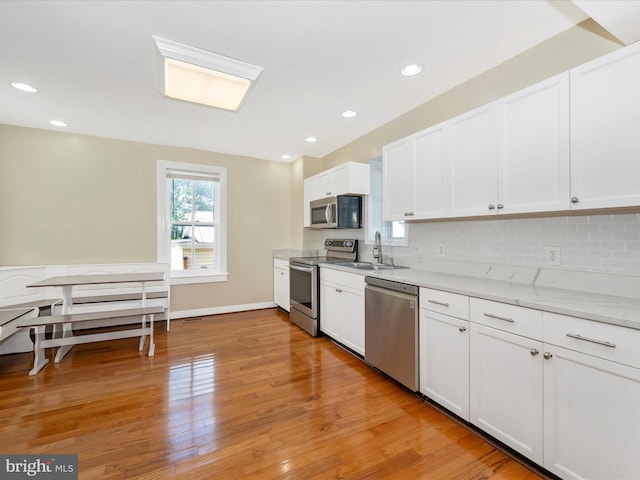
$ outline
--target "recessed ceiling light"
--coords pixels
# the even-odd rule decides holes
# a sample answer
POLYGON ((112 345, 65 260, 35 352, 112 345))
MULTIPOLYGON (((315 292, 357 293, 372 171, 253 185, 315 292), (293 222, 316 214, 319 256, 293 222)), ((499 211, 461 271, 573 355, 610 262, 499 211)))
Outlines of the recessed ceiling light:
POLYGON ((313 143, 317 141, 317 138, 312 136, 305 138, 305 142, 312 143, 313 143))
POLYGON ((356 116, 357 114, 357 112, 349 110, 342 112, 341 116, 342 115, 345 118, 351 118, 356 116))
POLYGON ((401 69, 400 73, 404 76, 412 76, 416 75, 422 71, 422 66, 418 64, 408 64, 401 69))
POLYGON ((50 120, 49 123, 54 126, 61 127, 67 127, 68 125, 68 124, 60 120, 50 120))
POLYGON ((286 160, 291 159, 291 155, 287 154, 283 154, 280 158, 286 160))
POLYGON ((19 82, 12 82, 11 85, 15 88, 24 92, 33 93, 37 92, 38 90, 37 88, 25 83, 19 82))
POLYGON ((161 70, 163 74, 161 89, 164 95, 169 97, 232 111, 237 111, 250 88, 261 73, 263 68, 222 55, 154 36, 157 47, 161 57, 161 70))

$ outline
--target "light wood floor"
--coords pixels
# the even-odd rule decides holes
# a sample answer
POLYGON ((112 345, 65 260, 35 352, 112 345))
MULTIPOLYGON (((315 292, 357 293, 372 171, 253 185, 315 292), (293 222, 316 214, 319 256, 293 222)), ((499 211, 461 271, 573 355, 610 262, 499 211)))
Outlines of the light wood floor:
POLYGON ((168 478, 203 479, 402 479, 538 479, 537 475, 473 433, 325 338, 312 339, 275 309, 190 320, 173 320, 170 332, 158 331, 154 359, 137 353, 137 338, 77 346, 58 366, 51 363, 35 377, 28 377, 32 354, 0 356, 0 453, 79 454, 79 479, 155 479, 168 478))

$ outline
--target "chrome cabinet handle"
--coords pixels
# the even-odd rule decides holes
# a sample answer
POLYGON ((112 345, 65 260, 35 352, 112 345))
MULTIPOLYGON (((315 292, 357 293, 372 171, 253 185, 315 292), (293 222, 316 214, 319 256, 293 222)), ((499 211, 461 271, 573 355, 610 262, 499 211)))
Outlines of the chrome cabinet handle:
POLYGON ((499 203, 497 206, 498 209, 503 209, 504 207, 504 205, 499 203))
POLYGON ((578 197, 574 196, 571 198, 571 202, 575 204, 579 203, 579 201, 580 201, 578 197))
POLYGON ((545 352, 543 355, 544 358, 548 360, 548 359, 552 358, 553 355, 549 352, 545 352))
POLYGON ((531 349, 530 352, 531 355, 534 356, 538 355, 539 354, 539 350, 537 349, 531 349))
POLYGON ((488 207, 489 210, 493 210, 495 209, 495 205, 491 204, 489 204, 488 207))
POLYGON ((567 333, 566 336, 572 338, 583 341, 605 346, 611 348, 616 348, 616 345, 610 342, 584 337, 578 334, 575 334, 567 333))
POLYGON ((468 329, 465 327, 459 327, 459 331, 462 333, 463 333, 468 329))
POLYGON ((437 301, 437 300, 428 299, 428 302, 434 304, 446 307, 449 307, 450 305, 449 303, 437 301))
POLYGON ((342 293, 342 289, 336 289, 334 290, 338 293, 342 293))
POLYGON ((511 323, 515 323, 515 320, 511 318, 503 317, 494 314, 488 313, 484 313, 484 316, 494 319, 502 320, 511 323))
POLYGON ((406 217, 407 216, 413 216, 414 214, 414 212, 404 212, 404 216, 406 217))

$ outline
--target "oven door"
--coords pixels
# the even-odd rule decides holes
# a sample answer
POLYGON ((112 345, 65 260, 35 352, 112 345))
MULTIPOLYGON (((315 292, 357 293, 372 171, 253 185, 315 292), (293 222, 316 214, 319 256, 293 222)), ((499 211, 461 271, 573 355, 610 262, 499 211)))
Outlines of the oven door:
POLYGON ((306 266, 290 263, 290 301, 291 307, 314 319, 318 318, 318 291, 317 266, 306 266))

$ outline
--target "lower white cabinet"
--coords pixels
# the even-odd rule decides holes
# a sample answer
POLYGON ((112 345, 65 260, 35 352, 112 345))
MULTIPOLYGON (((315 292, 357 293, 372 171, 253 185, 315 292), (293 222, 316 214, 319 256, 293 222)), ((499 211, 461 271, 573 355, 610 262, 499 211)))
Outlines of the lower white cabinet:
POLYGON ((288 312, 290 309, 290 297, 289 274, 289 264, 287 260, 278 259, 274 259, 274 302, 279 306, 288 312))
POLYGON ((420 392, 465 420, 469 421, 469 321, 463 320, 424 309, 420 309, 420 392))
POLYGON ((543 461, 543 401, 542 394, 543 378, 542 343, 531 339, 482 325, 471 323, 470 346, 470 422, 535 462, 542 465, 543 461))
POLYGON ((582 353, 551 345, 545 345, 544 376, 544 467, 564 479, 599 479, 634 480, 640 478, 640 456, 638 450, 640 443, 640 370, 582 353))
POLYGON ((364 290, 365 284, 363 275, 330 269, 321 267, 320 274, 320 330, 337 341, 361 355, 364 355, 364 313, 365 309, 364 298, 364 290))

